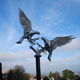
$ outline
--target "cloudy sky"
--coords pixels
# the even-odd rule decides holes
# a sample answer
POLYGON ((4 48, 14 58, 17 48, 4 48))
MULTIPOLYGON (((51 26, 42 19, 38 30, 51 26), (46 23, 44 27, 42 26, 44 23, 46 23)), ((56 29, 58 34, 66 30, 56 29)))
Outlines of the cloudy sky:
POLYGON ((50 72, 50 71, 54 72, 56 71, 61 72, 65 69, 70 69, 74 71, 75 72, 80 72, 80 0, 1 0, 0 3, 0 62, 2 62, 3 66, 3 71, 7 71, 8 69, 12 68, 16 65, 23 65, 27 73, 28 72, 34 74, 35 74, 35 59, 34 57, 35 53, 31 50, 29 49, 29 45, 30 45, 25 39, 24 42, 20 45, 16 44, 16 43, 20 38, 23 34, 23 30, 20 23, 19 24, 18 11, 19 13, 18 8, 19 8, 23 9, 28 18, 30 19, 32 23, 33 29, 38 30, 42 33, 41 34, 40 37, 44 36, 48 38, 50 40, 56 37, 57 36, 61 36, 72 35, 78 38, 75 39, 70 43, 60 48, 57 48, 54 52, 53 50, 52 62, 49 62, 47 58, 47 55, 49 54, 43 54, 42 52, 41 63, 41 68, 42 74, 46 74, 50 72))

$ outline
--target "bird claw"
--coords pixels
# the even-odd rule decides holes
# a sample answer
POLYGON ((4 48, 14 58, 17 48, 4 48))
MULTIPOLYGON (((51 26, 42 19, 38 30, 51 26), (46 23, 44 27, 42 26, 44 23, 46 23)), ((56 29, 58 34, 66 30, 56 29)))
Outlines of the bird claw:
POLYGON ((51 63, 51 60, 48 56, 48 59, 51 63))

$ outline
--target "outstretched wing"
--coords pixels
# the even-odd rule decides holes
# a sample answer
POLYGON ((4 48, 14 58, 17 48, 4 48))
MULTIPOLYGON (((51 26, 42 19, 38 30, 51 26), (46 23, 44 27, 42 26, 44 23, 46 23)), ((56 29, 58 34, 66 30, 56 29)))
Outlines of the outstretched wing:
POLYGON ((23 10, 19 9, 19 16, 20 22, 22 26, 23 27, 25 32, 27 33, 31 31, 32 29, 30 20, 28 19, 23 10))
POLYGON ((50 46, 50 41, 46 38, 44 37, 40 38, 44 41, 45 46, 50 46))
POLYGON ((58 47, 60 47, 68 43, 73 39, 76 37, 70 36, 65 36, 63 37, 56 37, 55 39, 51 40, 51 44, 52 50, 53 50, 58 47))

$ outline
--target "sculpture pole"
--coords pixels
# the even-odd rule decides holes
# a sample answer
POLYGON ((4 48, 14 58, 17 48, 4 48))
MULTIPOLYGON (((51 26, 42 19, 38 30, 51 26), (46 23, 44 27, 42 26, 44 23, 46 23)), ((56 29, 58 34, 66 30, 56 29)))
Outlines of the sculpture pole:
POLYGON ((40 63, 40 59, 41 55, 31 46, 30 47, 36 54, 34 56, 36 59, 36 76, 37 80, 41 80, 41 72, 40 63))
POLYGON ((40 59, 41 55, 37 54, 35 55, 36 61, 36 76, 37 80, 41 80, 41 72, 40 63, 40 59))

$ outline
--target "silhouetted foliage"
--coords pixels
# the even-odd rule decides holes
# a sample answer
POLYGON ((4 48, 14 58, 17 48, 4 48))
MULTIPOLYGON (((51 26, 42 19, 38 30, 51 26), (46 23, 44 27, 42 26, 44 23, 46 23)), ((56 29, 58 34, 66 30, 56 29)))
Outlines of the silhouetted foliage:
POLYGON ((54 80, 61 80, 61 78, 58 72, 54 72, 56 73, 53 73, 54 80))
POLYGON ((26 73, 25 76, 27 80, 28 80, 33 76, 28 73, 26 73))
POLYGON ((44 80, 48 80, 50 79, 46 76, 42 79, 44 80))
POLYGON ((14 80, 14 75, 15 77, 14 72, 14 70, 10 69, 8 73, 8 75, 7 80, 14 80))
POLYGON ((25 71, 23 67, 21 66, 16 66, 14 69, 10 69, 8 73, 8 79, 6 80, 29 80, 30 76, 29 74, 25 73, 25 71))
POLYGON ((69 80, 67 79, 71 80, 75 80, 75 76, 73 72, 70 70, 64 70, 63 73, 63 80, 69 80))
POLYGON ((49 74, 49 78, 52 78, 53 77, 53 73, 51 71, 49 74))
POLYGON ((80 76, 79 75, 75 75, 76 80, 80 80, 80 76))

